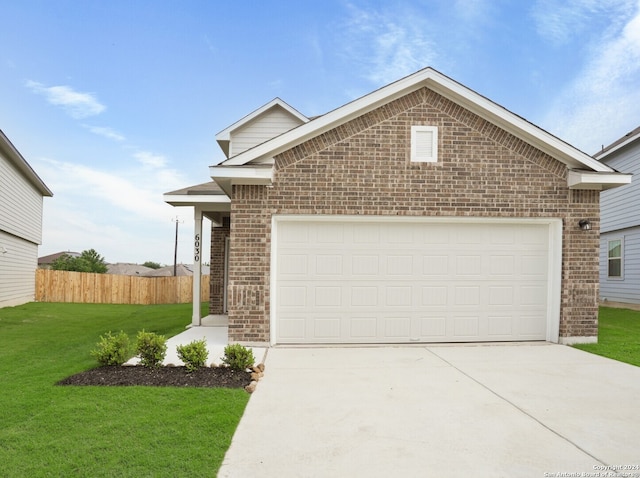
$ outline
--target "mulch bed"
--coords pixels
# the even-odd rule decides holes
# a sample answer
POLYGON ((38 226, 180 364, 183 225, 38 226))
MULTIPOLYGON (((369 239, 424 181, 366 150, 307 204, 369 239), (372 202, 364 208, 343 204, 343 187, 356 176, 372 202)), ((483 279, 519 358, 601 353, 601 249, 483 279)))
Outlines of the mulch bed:
POLYGON ((139 366, 104 366, 82 372, 64 379, 56 384, 61 385, 94 386, 137 386, 204 387, 243 388, 251 382, 251 372, 237 371, 227 367, 204 367, 192 372, 187 372, 185 367, 175 366, 177 367, 165 366, 154 368, 139 366))

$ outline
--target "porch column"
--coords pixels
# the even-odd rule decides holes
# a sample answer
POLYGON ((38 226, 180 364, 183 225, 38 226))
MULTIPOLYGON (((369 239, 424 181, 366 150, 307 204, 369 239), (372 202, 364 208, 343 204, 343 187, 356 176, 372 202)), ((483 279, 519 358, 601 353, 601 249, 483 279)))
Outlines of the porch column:
POLYGON ((193 288, 193 303, 192 326, 201 326, 201 300, 200 293, 201 287, 202 267, 201 263, 202 253, 202 230, 203 218, 202 209, 196 205, 194 208, 194 249, 193 288))

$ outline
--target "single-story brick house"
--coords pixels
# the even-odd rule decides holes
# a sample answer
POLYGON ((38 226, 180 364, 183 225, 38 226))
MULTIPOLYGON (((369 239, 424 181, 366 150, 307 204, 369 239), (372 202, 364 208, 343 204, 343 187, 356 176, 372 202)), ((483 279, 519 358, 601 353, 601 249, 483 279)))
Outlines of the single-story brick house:
MULTIPOLYGON (((429 67, 318 117, 309 119, 277 98, 219 133, 216 139, 229 159, 209 169, 212 182, 165 194, 165 201, 176 206, 194 206, 196 227, 195 258, 198 264, 202 215, 212 218, 210 314, 227 314, 230 342, 280 344, 465 342, 538 340, 565 343, 598 341, 598 297, 599 191, 629 183, 630 179, 484 97, 429 67)), ((201 323, 194 305, 194 325, 201 323)))

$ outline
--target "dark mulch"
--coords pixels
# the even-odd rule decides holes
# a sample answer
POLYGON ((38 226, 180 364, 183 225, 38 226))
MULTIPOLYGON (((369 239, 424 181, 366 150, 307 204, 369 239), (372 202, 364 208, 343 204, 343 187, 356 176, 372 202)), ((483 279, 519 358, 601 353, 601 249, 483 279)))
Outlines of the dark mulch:
POLYGON ((139 366, 103 366, 76 374, 60 381, 57 385, 70 385, 133 386, 137 385, 144 386, 198 387, 243 388, 251 382, 251 376, 249 372, 241 371, 236 371, 226 367, 219 367, 215 368, 205 367, 192 372, 187 372, 185 367, 172 367, 166 366, 154 368, 139 366))

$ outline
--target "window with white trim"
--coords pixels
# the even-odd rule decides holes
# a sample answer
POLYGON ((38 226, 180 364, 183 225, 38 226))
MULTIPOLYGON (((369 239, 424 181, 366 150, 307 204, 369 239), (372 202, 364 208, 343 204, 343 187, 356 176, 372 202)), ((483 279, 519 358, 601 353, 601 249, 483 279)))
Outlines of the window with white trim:
POLYGON ((411 127, 411 162, 438 162, 438 128, 435 126, 428 126, 420 125, 411 127))
POLYGON ((608 240, 608 277, 613 278, 622 278, 622 271, 623 245, 621 239, 617 239, 613 240, 608 240))

